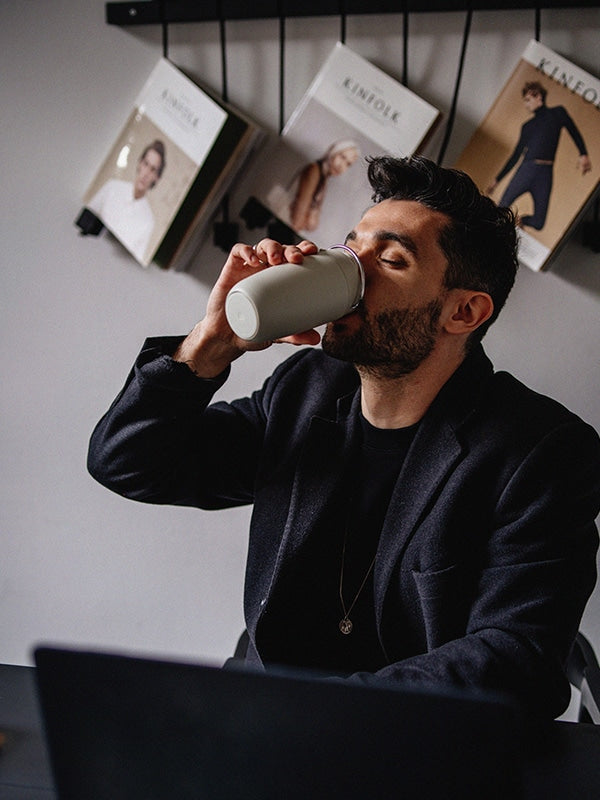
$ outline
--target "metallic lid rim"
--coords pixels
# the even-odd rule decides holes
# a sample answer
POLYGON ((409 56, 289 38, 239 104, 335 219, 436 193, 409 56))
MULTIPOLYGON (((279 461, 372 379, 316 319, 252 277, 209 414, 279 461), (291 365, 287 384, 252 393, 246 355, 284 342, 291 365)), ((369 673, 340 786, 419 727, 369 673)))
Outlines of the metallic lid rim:
POLYGON ((365 278, 364 269, 360 260, 356 253, 349 247, 343 244, 335 244, 330 246, 329 250, 338 249, 343 250, 353 257, 359 268, 360 282, 360 291, 358 300, 353 304, 352 309, 356 308, 364 296, 365 284, 365 278))

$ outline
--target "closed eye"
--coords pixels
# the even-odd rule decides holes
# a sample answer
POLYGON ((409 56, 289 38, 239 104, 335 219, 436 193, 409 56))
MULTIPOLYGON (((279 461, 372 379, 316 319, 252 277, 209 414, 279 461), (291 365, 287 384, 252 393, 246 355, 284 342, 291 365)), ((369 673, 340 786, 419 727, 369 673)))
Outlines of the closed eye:
POLYGON ((379 257, 379 261, 387 266, 392 267, 396 269, 406 268, 408 265, 408 261, 404 258, 399 258, 391 259, 387 258, 379 257))

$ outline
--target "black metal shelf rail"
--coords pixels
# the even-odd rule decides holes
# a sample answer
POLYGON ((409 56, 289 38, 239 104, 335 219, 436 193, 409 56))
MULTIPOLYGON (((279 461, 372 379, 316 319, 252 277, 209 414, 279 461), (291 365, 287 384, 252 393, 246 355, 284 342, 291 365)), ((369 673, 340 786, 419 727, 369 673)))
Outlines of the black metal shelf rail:
POLYGON ((201 0, 142 0, 131 2, 106 2, 106 23, 122 26, 134 25, 258 19, 371 14, 493 10, 506 11, 521 9, 600 8, 600 0, 543 0, 539 2, 528 2, 521 0, 394 0, 320 0, 201 0))

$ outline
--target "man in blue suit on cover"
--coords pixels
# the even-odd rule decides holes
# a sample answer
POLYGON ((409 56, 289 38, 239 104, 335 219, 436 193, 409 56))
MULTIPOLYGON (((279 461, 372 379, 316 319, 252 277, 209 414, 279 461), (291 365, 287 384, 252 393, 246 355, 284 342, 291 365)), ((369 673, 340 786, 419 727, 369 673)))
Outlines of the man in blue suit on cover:
MULTIPOLYGON (((269 239, 233 247, 209 298, 205 318, 185 337, 147 340, 125 385, 92 434, 88 465, 95 478, 112 490, 135 500, 211 509, 253 504, 244 599, 249 642, 246 662, 268 670, 270 665, 290 665, 353 681, 393 681, 424 686, 476 687, 509 693, 534 715, 551 719, 563 711, 570 697, 564 666, 596 577, 597 531, 594 522, 600 507, 600 440, 592 428, 556 402, 532 391, 506 372, 495 372, 481 345, 481 338, 500 312, 513 283, 517 266, 514 216, 481 194, 467 175, 439 167, 424 158, 371 158, 368 168, 374 203, 345 238, 365 266, 365 297, 353 312, 327 325, 321 347, 304 347, 283 362, 256 392, 235 402, 210 402, 227 379, 234 359, 267 346, 238 339, 227 322, 223 305, 230 287, 254 271, 301 260, 317 248, 308 241, 289 247, 269 239)), ((314 329, 287 338, 294 345, 317 345, 321 336, 314 329)))

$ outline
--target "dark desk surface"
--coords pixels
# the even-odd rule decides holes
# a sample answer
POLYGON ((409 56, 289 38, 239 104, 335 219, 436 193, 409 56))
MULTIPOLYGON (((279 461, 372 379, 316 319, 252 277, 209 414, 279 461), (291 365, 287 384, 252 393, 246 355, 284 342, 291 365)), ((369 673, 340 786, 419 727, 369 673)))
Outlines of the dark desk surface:
POLYGON ((591 724, 564 722, 554 722, 538 733, 535 741, 531 741, 525 755, 523 800, 600 800, 600 726, 591 724))
POLYGON ((53 800, 56 796, 53 786, 51 771, 42 732, 35 686, 35 672, 32 667, 0 665, 0 731, 5 739, 0 755, 0 799, 5 800, 53 800))
MULTIPOLYGON (((29 667, 0 665, 0 732, 4 734, 5 740, 0 756, 0 800, 57 800, 42 731, 36 695, 34 668, 29 667)), ((536 732, 528 744, 524 775, 524 800, 600 800, 600 726, 562 722, 554 722, 536 732)))

